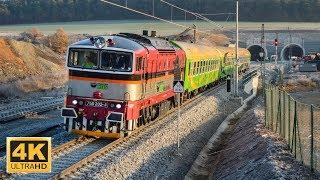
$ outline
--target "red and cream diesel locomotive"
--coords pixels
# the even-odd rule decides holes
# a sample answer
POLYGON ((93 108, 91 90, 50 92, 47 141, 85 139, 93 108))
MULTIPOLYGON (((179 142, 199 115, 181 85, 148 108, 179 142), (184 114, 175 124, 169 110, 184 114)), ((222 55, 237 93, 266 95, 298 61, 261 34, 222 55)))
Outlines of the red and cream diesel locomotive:
POLYGON ((68 47, 67 65, 69 72, 69 80, 68 89, 65 106, 62 110, 62 115, 65 120, 66 130, 82 135, 98 137, 119 138, 127 135, 140 126, 152 120, 166 112, 177 103, 178 99, 173 91, 173 80, 183 77, 186 56, 183 50, 175 46, 168 41, 153 37, 143 36, 127 33, 121 33, 116 35, 108 36, 94 37, 76 43, 68 47))

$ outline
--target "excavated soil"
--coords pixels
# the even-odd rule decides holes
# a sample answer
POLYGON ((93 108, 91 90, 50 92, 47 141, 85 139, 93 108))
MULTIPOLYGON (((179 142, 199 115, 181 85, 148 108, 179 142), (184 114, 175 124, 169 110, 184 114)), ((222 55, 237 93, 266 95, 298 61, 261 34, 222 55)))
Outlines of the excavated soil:
POLYGON ((65 83, 67 79, 66 73, 66 69, 64 67, 64 60, 63 56, 57 54, 47 47, 40 45, 35 45, 31 43, 13 40, 11 39, 0 39, 0 98, 15 96, 19 96, 25 93, 37 91, 50 90, 50 89, 62 87, 65 83))

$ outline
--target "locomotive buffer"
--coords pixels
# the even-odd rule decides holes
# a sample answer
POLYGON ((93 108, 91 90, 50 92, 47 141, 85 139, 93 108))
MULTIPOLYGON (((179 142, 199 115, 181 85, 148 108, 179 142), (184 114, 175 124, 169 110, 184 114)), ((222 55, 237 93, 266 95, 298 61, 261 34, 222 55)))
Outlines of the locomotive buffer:
POLYGON ((181 114, 180 110, 181 98, 181 93, 185 92, 184 91, 184 82, 180 80, 179 81, 175 81, 173 82, 173 86, 174 94, 175 92, 178 96, 178 111, 177 128, 177 132, 176 130, 177 134, 177 155, 181 155, 179 153, 180 144, 179 129, 180 118, 181 114))

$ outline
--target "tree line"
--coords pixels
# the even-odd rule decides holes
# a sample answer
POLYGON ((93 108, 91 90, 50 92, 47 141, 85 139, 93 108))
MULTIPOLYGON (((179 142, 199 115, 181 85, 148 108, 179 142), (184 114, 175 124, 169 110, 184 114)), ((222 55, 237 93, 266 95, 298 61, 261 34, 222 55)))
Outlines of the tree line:
MULTIPOLYGON (((47 22, 73 21, 94 20, 147 19, 147 17, 107 4, 98 0, 0 0, 0 24, 40 23, 47 22)), ((298 21, 319 22, 320 12, 320 0, 239 0, 240 4, 240 21, 298 21)), ((183 8, 196 12, 207 13, 226 13, 235 12, 235 0, 166 0, 183 8)), ((152 14, 153 0, 127 0, 128 6, 129 7, 152 14)), ((166 19, 170 19, 171 13, 171 8, 158 0, 154 0, 155 4, 155 15, 166 19)), ((173 20, 184 20, 185 16, 184 12, 174 9, 173 12, 173 20)), ((234 15, 230 16, 226 15, 211 16, 215 20, 234 20, 234 15)), ((110 0, 125 6, 126 0, 110 0)), ((196 19, 193 15, 187 14, 187 20, 196 19)))

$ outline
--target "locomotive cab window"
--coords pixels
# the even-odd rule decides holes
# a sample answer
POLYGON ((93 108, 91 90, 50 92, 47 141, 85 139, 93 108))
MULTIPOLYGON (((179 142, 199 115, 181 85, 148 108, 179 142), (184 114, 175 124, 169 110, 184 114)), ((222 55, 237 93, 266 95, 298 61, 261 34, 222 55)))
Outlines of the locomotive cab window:
POLYGON ((101 69, 109 71, 126 72, 131 72, 132 70, 132 55, 131 53, 116 51, 102 51, 101 58, 101 69))
POLYGON ((97 69, 98 67, 98 52, 97 50, 85 49, 70 49, 69 52, 68 62, 68 66, 72 67, 76 67, 90 69, 97 69))

